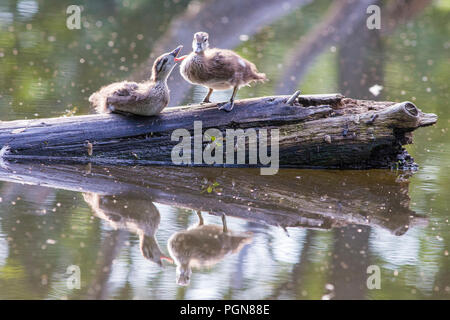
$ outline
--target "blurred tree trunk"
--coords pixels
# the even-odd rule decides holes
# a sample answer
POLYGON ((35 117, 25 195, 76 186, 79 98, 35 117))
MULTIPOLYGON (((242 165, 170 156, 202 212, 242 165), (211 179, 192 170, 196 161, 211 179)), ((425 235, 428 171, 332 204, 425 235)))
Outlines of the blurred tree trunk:
POLYGON ((117 230, 113 230, 102 240, 102 244, 98 252, 97 267, 87 292, 87 299, 91 299, 95 300, 107 298, 107 290, 108 288, 107 283, 111 274, 113 262, 120 250, 124 242, 127 235, 127 231, 117 230))
POLYGON ((366 272, 369 264, 368 249, 370 231, 370 227, 362 226, 350 225, 342 228, 333 230, 335 240, 332 252, 331 272, 330 283, 334 285, 334 299, 362 299, 366 298, 366 294, 367 288, 366 283, 368 275, 366 272))
POLYGON ((423 12, 426 7, 432 3, 432 0, 398 0, 396 1, 385 1, 383 11, 386 15, 382 14, 381 26, 381 30, 380 30, 383 35, 388 34, 394 31, 399 25, 404 24, 415 17, 422 12, 423 12))
MULTIPOLYGON (((339 62, 338 83, 344 95, 354 95, 362 99, 368 99, 370 94, 369 89, 373 84, 383 85, 383 48, 381 42, 379 30, 369 30, 366 26, 366 21, 362 20, 356 27, 357 32, 353 34, 351 41, 343 42, 339 48, 339 62)), ((342 228, 333 230, 335 240, 331 266, 331 282, 335 287, 334 299, 363 299, 366 295, 367 267, 370 265, 368 251, 370 228, 365 226, 348 225, 342 228)))
POLYGON ((373 99, 375 96, 370 93, 369 88, 376 84, 383 85, 384 79, 383 67, 384 56, 384 52, 379 30, 369 30, 366 25, 366 20, 362 20, 356 27, 358 31, 353 34, 350 41, 342 42, 338 50, 338 83, 341 93, 345 96, 353 96, 359 99, 373 99))
POLYGON ((274 288, 273 292, 269 299, 278 299, 282 296, 285 291, 291 294, 289 298, 301 299, 305 299, 305 296, 303 296, 305 277, 306 270, 309 264, 308 258, 314 248, 311 247, 314 237, 316 233, 314 230, 306 229, 306 235, 303 244, 302 250, 298 258, 298 262, 293 266, 291 274, 288 280, 281 283, 281 284, 274 288))
MULTIPOLYGON (((331 46, 336 45, 346 47, 348 43, 354 48, 358 48, 352 44, 358 41, 363 47, 370 46, 381 46, 379 35, 372 40, 371 35, 364 31, 369 31, 366 26, 366 21, 369 16, 366 11, 368 5, 377 5, 381 6, 383 3, 379 0, 363 0, 359 1, 347 0, 333 2, 322 22, 320 23, 297 43, 293 44, 292 54, 289 54, 284 67, 284 71, 276 85, 276 93, 280 94, 296 90, 307 72, 310 66, 318 56, 331 46), (361 38, 361 32, 367 36, 361 38)), ((391 33, 400 25, 405 23, 419 14, 433 1, 431 0, 402 0, 398 1, 387 1, 381 11, 381 30, 372 30, 372 34, 379 33, 385 35, 391 33)), ((355 63, 351 66, 361 69, 368 69, 355 63)), ((350 57, 355 55, 352 51, 345 51, 350 57)), ((339 81, 346 81, 345 79, 339 78, 339 81)), ((340 53, 340 57, 345 56, 340 53)), ((343 94, 347 95, 344 90, 343 94)))
POLYGON ((283 72, 280 77, 276 85, 276 94, 289 93, 297 90, 298 85, 306 74, 310 65, 316 60, 319 55, 332 45, 343 43, 351 37, 353 43, 353 37, 359 33, 358 27, 363 23, 365 24, 367 16, 366 10, 369 5, 373 4, 377 4, 380 0, 363 0, 359 1, 349 0, 333 2, 324 17, 322 21, 296 43, 294 43, 292 52, 287 55, 287 60, 283 68, 283 72))

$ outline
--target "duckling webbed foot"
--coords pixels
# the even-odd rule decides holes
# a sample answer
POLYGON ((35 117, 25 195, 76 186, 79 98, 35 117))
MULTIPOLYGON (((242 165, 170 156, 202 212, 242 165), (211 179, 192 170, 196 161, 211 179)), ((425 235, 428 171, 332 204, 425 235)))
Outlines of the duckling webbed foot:
POLYGON ((235 86, 233 90, 233 92, 229 102, 223 105, 220 105, 218 109, 220 110, 224 110, 228 112, 232 111, 232 110, 234 106, 234 100, 238 90, 238 86, 235 86))
POLYGON ((218 104, 218 108, 219 110, 223 110, 227 112, 233 111, 232 110, 234 106, 234 101, 232 101, 230 102, 218 104))

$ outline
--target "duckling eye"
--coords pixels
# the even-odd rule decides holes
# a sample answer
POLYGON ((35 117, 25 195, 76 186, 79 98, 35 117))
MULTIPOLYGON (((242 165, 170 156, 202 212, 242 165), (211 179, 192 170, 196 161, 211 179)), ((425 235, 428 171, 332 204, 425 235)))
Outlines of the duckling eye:
POLYGON ((206 38, 205 37, 204 42, 207 42, 209 40, 206 38))

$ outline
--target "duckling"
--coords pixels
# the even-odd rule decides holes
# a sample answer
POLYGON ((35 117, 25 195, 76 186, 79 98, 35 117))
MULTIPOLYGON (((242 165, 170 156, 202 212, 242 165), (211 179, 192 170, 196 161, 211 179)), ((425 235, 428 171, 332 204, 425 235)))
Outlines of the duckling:
POLYGON ((167 79, 178 61, 181 61, 177 57, 182 47, 183 46, 179 46, 171 52, 162 55, 156 59, 153 65, 151 78, 149 80, 139 83, 127 81, 118 82, 107 85, 91 95, 88 100, 98 113, 112 112, 128 113, 145 116, 150 116, 159 114, 169 103, 169 89, 167 83, 167 79))
POLYGON ((176 233, 169 238, 168 243, 168 249, 170 254, 177 266, 177 284, 187 286, 190 282, 190 277, 192 273, 192 268, 211 267, 223 259, 227 254, 239 252, 244 246, 252 241, 252 233, 235 233, 227 229, 226 216, 222 214, 222 226, 214 225, 205 225, 200 211, 196 211, 199 219, 198 225, 176 233))
POLYGON ((159 211, 153 203, 147 200, 138 199, 128 196, 130 195, 112 196, 101 195, 94 193, 84 193, 83 198, 90 206, 96 216, 106 221, 115 229, 122 229, 139 235, 140 248, 142 256, 162 267, 162 259, 173 264, 173 260, 163 254, 155 238, 155 235, 160 223, 160 215, 159 211))
POLYGON ((196 32, 194 36, 192 44, 193 52, 186 56, 180 58, 182 62, 180 66, 180 72, 183 78, 190 83, 202 85, 210 89, 202 102, 206 103, 210 102, 210 96, 214 90, 224 90, 233 88, 233 92, 231 97, 229 103, 223 104, 218 109, 230 112, 234 106, 234 99, 239 88, 254 81, 259 81, 263 82, 268 79, 264 73, 259 73, 255 65, 234 52, 230 50, 213 48, 209 49, 209 35, 205 32, 196 32))

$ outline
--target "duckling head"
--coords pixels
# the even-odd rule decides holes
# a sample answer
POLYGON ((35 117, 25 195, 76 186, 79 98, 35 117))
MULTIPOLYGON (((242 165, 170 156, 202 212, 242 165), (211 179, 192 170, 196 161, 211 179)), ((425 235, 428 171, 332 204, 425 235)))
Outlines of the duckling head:
POLYGON ((178 285, 184 286, 188 286, 190 283, 190 279, 192 272, 191 267, 190 269, 189 265, 184 265, 180 264, 182 265, 178 265, 176 271, 176 281, 178 285))
POLYGON ((194 34, 194 36, 192 44, 193 51, 196 53, 200 53, 203 52, 209 48, 209 43, 208 41, 209 37, 208 33, 204 32, 198 32, 194 34))
POLYGON ((142 254, 146 259, 151 261, 162 267, 163 265, 161 260, 165 260, 173 265, 174 262, 171 258, 166 256, 162 253, 156 240, 153 236, 148 236, 143 233, 139 233, 140 243, 140 249, 142 254))
POLYGON ((164 54, 158 57, 155 61, 153 65, 152 72, 152 80, 156 81, 157 80, 166 80, 170 74, 177 63, 183 59, 177 57, 183 46, 180 45, 172 51, 164 54))

